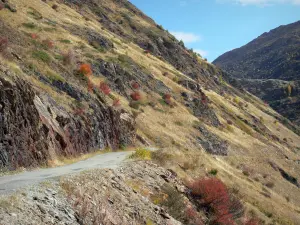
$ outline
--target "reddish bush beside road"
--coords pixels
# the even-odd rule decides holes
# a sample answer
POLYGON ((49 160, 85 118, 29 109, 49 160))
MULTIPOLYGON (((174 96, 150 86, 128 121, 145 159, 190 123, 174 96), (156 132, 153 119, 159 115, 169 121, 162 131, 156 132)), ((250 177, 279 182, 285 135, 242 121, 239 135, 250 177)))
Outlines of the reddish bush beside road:
POLYGON ((204 179, 199 179, 193 182, 190 186, 191 194, 197 198, 200 198, 200 203, 205 206, 208 207, 212 210, 213 214, 212 216, 215 223, 221 225, 231 225, 235 224, 232 214, 230 213, 230 209, 231 203, 227 188, 224 183, 220 180, 216 178, 206 178, 204 179))

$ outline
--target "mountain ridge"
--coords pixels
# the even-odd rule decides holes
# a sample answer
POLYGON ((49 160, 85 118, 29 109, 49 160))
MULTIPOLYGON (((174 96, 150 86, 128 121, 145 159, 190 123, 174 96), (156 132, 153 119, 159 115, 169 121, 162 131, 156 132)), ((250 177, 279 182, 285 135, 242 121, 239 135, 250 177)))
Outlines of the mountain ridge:
POLYGON ((226 53, 216 59, 213 63, 223 69, 235 78, 240 79, 240 81, 247 90, 265 100, 276 110, 299 126, 300 122, 298 105, 299 101, 300 59, 299 51, 300 35, 300 21, 290 24, 281 26, 263 34, 257 38, 242 47, 226 53), (262 85, 266 79, 272 80, 273 84, 269 86, 262 85), (263 86, 268 89, 267 92, 261 87, 263 86), (247 83, 247 79, 252 79, 252 81, 247 83))

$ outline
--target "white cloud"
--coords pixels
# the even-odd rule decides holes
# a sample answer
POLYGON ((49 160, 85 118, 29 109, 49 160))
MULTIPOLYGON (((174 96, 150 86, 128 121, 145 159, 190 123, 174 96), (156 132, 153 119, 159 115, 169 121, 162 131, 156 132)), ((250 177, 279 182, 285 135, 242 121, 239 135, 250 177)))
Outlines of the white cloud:
POLYGON ((262 6, 278 4, 286 3, 287 4, 293 4, 300 5, 300 0, 216 0, 219 2, 231 2, 239 4, 246 6, 247 5, 257 5, 262 6))
POLYGON ((207 51, 200 49, 194 49, 194 52, 198 53, 203 57, 205 57, 209 54, 208 51, 207 51))
POLYGON ((182 40, 185 43, 191 43, 201 41, 201 37, 198 35, 192 33, 182 32, 171 31, 170 33, 175 36, 178 40, 182 40))

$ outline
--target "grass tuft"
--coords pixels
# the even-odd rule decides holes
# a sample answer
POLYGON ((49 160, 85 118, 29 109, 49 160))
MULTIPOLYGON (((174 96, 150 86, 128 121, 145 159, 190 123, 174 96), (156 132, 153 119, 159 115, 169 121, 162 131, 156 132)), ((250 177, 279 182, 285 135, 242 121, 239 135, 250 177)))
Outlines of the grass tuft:
POLYGON ((133 153, 128 157, 131 159, 138 159, 147 160, 151 160, 152 156, 152 152, 149 150, 141 148, 140 148, 136 150, 137 151, 133 153))
POLYGON ((46 63, 49 63, 51 61, 51 57, 48 55, 49 54, 43 51, 37 50, 33 52, 32 55, 33 57, 37 59, 46 63))

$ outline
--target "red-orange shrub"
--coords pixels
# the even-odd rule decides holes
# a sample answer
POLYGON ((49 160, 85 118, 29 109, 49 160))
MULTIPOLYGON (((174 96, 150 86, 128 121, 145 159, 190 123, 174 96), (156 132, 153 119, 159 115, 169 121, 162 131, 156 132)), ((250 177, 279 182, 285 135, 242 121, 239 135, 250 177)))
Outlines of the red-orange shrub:
POLYGON ((163 99, 166 104, 171 105, 172 105, 171 95, 167 93, 168 94, 164 94, 163 99))
POLYGON ((30 35, 32 39, 37 39, 38 37, 38 35, 34 33, 30 34, 30 35))
POLYGON ((82 64, 79 69, 79 71, 82 75, 89 76, 92 74, 92 70, 90 64, 82 64))
POLYGON ((42 44, 43 44, 45 48, 54 48, 54 42, 48 39, 44 40, 43 39, 42 44))
POLYGON ((99 87, 102 93, 106 94, 104 95, 109 95, 111 91, 111 90, 107 83, 103 82, 101 82, 99 87))
POLYGON ((201 101, 203 104, 207 104, 207 100, 208 102, 207 97, 204 93, 203 93, 201 93, 201 101))
POLYGON ((138 101, 141 99, 141 95, 140 92, 136 91, 134 92, 129 96, 133 99, 131 100, 138 101))
POLYGON ((132 82, 131 86, 133 87, 131 88, 138 89, 140 88, 140 86, 138 82, 132 82))
POLYGON ((199 179, 193 182, 190 186, 191 194, 196 197, 200 197, 200 203, 210 208, 213 212, 213 219, 216 224, 225 225, 230 225, 235 224, 233 218, 232 214, 230 212, 230 198, 228 193, 227 188, 224 183, 220 180, 216 178, 209 178, 205 179, 199 179))
POLYGON ((164 95, 164 99, 167 100, 167 99, 170 100, 171 99, 171 95, 167 93, 167 94, 164 95))

